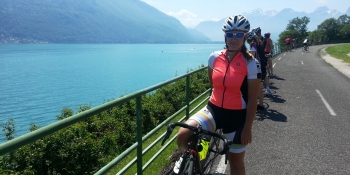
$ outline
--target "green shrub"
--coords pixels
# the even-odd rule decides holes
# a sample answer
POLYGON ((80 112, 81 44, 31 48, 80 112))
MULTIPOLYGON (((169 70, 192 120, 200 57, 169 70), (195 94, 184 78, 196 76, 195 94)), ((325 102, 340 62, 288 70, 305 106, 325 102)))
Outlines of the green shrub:
MULTIPOLYGON (((98 170, 136 142, 136 101, 132 100, 98 114, 36 141, 7 154, 0 156, 0 174, 46 174, 50 175, 67 174, 92 174, 98 170)), ((185 105, 186 89, 185 78, 163 87, 142 97, 142 127, 143 135, 147 133, 185 105)), ((191 76, 191 82, 190 101, 209 88, 209 83, 206 71, 202 71, 191 76)), ((15 126, 11 118, 2 128, 8 140, 13 139, 15 134, 15 126)), ((57 120, 61 120, 69 117, 73 115, 73 110, 68 108, 63 108, 60 115, 56 116, 57 120)), ((77 113, 82 112, 91 108, 90 106, 80 106, 77 113)), ((30 132, 36 130, 40 127, 32 123, 30 128, 30 132)))

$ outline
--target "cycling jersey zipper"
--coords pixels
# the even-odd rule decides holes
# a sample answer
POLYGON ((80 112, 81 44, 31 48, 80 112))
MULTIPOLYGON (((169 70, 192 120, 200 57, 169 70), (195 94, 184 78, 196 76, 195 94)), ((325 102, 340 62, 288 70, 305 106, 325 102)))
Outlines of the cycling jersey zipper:
POLYGON ((225 107, 223 106, 224 104, 224 96, 226 89, 225 83, 226 75, 228 71, 230 64, 231 63, 233 59, 233 57, 231 61, 229 61, 226 56, 225 54, 225 57, 228 62, 228 63, 224 77, 223 82, 224 90, 222 96, 222 103, 221 107, 225 107))

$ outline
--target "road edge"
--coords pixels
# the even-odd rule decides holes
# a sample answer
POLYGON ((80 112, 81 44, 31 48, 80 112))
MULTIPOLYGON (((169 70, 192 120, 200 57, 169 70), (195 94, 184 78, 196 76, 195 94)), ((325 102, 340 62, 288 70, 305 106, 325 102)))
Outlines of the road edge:
POLYGON ((350 64, 343 61, 343 60, 335 58, 331 56, 327 53, 325 49, 329 47, 330 46, 325 46, 327 47, 321 48, 319 52, 322 59, 323 59, 328 63, 332 65, 333 67, 337 69, 342 73, 349 78, 350 78, 350 64))

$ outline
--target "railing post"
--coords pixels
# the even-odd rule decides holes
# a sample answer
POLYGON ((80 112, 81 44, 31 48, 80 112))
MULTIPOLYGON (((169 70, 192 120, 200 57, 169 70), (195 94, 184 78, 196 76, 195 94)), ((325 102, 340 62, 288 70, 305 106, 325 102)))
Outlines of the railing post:
POLYGON ((137 159, 137 173, 138 175, 142 175, 142 100, 142 96, 141 95, 136 98, 136 106, 137 124, 137 159))
POLYGON ((186 110, 186 121, 189 117, 189 107, 190 99, 189 101, 190 91, 190 75, 186 76, 186 107, 187 105, 186 110))

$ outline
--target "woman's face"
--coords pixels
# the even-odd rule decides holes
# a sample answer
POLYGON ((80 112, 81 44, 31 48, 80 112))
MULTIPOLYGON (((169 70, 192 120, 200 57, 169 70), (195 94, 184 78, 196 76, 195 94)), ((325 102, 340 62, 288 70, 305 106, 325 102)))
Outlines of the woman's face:
POLYGON ((230 51, 231 50, 237 50, 241 48, 245 41, 246 37, 245 33, 241 31, 235 30, 228 32, 225 33, 225 37, 226 43, 230 51))

